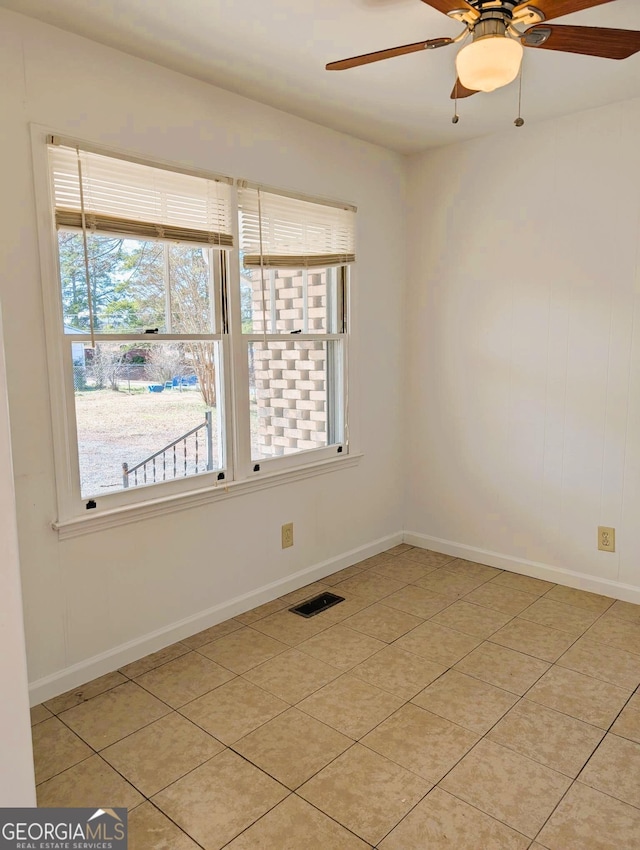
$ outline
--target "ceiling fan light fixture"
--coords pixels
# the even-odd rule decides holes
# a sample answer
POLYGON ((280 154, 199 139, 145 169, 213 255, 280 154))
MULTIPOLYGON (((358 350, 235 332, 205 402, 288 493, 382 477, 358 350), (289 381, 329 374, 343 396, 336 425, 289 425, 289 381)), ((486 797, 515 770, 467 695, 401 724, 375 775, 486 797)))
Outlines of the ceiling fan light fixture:
POLYGON ((523 47, 520 42, 506 35, 489 35, 475 40, 461 49, 456 56, 456 68, 459 80, 464 87, 471 90, 489 92, 512 82, 518 76, 523 56, 523 47))

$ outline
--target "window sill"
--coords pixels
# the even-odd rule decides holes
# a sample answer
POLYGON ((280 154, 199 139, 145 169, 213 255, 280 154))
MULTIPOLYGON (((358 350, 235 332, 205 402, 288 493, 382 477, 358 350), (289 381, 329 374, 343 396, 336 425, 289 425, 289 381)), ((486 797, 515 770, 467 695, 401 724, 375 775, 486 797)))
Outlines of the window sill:
POLYGON ((132 506, 121 507, 95 514, 52 523, 52 528, 57 531, 60 541, 163 515, 197 507, 217 501, 251 493, 315 476, 354 467, 359 464, 363 453, 357 453, 338 458, 333 458, 312 463, 289 470, 263 474, 259 477, 240 481, 222 482, 217 486, 194 490, 188 493, 151 500, 132 506))

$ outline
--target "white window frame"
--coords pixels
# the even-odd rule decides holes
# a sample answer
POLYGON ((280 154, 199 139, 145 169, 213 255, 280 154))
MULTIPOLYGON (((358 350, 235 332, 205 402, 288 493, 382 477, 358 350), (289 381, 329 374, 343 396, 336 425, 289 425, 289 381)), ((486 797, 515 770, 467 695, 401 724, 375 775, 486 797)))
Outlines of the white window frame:
POLYGON ((341 343, 341 369, 331 386, 327 385, 327 393, 331 392, 338 412, 334 426, 342 434, 342 441, 311 449, 299 450, 282 456, 253 459, 251 455, 249 413, 249 405, 244 406, 237 414, 242 418, 243 434, 239 444, 246 449, 239 461, 245 478, 254 478, 280 469, 285 470, 292 469, 312 460, 328 460, 349 452, 349 435, 346 414, 348 395, 348 382, 349 302, 349 269, 345 267, 337 267, 337 272, 343 276, 340 285, 344 290, 345 301, 341 332, 296 333, 294 336, 286 332, 274 333, 267 332, 241 333, 233 335, 234 360, 244 372, 241 383, 248 393, 249 382, 248 371, 248 352, 250 343, 291 342, 310 341, 328 343, 335 340, 341 343))
MULTIPOLYGON (((125 489, 100 496, 95 509, 86 510, 87 499, 80 498, 80 486, 71 348, 75 335, 63 333, 63 317, 56 234, 46 140, 57 133, 51 128, 31 124, 33 161, 51 408, 54 459, 58 510, 51 523, 62 539, 69 538, 214 501, 357 465, 362 455, 353 445, 353 411, 348 409, 348 387, 351 368, 349 350, 350 326, 345 327, 343 334, 321 334, 323 340, 342 339, 342 379, 336 388, 344 418, 342 443, 256 461, 251 460, 248 358, 248 340, 264 341, 264 334, 242 334, 237 215, 233 216, 234 248, 226 252, 226 281, 217 280, 216 290, 217 332, 206 337, 219 341, 223 370, 223 418, 226 435, 224 480, 218 480, 218 470, 177 479, 125 489), (223 319, 219 297, 224 284, 227 301, 226 328, 219 326, 223 319)), ((130 153, 104 145, 93 145, 78 138, 79 148, 126 159, 133 159, 151 166, 176 170, 176 164, 149 158, 133 158, 130 153)), ((96 341, 141 341, 140 334, 95 334, 96 341)), ((347 270, 346 313, 349 318, 354 276, 352 267, 347 270)), ((149 342, 176 341, 174 334, 154 334, 149 342)), ((289 338, 282 334, 266 334, 267 341, 289 338)), ((206 178, 217 178, 215 174, 188 169, 206 178)), ((318 339, 319 335, 302 335, 294 339, 318 339)), ((233 211, 237 210, 235 188, 232 192, 233 211)))

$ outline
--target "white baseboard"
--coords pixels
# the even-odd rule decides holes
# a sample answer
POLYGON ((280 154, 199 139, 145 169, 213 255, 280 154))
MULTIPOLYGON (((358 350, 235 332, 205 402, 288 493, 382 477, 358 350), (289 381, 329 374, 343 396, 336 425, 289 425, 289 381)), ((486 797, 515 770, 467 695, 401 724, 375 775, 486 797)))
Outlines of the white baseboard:
POLYGON ((635 586, 598 577, 559 567, 518 558, 415 532, 404 532, 403 541, 417 547, 424 548, 506 570, 633 603, 640 604, 640 588, 635 586))
POLYGON ((119 668, 178 641, 283 595, 381 552, 403 542, 402 531, 379 539, 241 595, 187 618, 125 643, 52 674, 34 681, 29 685, 30 705, 35 705, 119 668))

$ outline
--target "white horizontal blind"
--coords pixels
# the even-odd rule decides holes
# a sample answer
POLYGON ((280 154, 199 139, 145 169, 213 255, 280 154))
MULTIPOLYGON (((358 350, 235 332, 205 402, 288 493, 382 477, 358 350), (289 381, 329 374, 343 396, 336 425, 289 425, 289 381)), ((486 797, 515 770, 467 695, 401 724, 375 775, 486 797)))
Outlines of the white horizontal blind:
MULTIPOLYGON (((96 153, 80 150, 86 224, 90 231, 108 232, 146 239, 152 238, 201 243, 231 247, 233 243, 231 217, 231 187, 229 183, 146 165, 96 153)), ((57 226, 64 228, 82 228, 82 209, 78 168, 78 152, 73 148, 51 143, 49 150, 57 226)))
POLYGON ((355 208, 336 205, 288 196, 240 184, 238 196, 240 223, 241 249, 244 253, 243 262, 245 267, 280 268, 300 268, 337 266, 355 262, 355 208))

